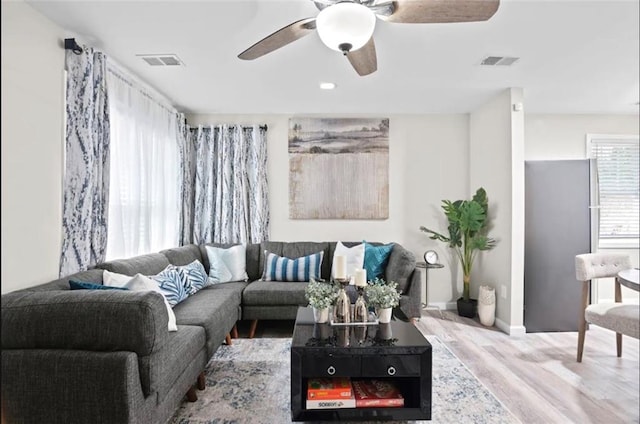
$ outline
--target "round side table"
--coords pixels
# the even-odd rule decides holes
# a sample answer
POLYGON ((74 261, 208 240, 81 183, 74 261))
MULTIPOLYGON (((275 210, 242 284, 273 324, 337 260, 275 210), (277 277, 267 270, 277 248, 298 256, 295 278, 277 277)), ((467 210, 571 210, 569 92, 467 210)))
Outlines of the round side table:
POLYGON ((444 319, 441 308, 435 305, 429 305, 428 288, 428 270, 433 269, 443 268, 445 266, 441 264, 428 264, 424 261, 420 261, 415 264, 417 268, 425 269, 424 274, 425 272, 425 298, 427 303, 422 303, 422 310, 438 310, 442 319, 444 319))

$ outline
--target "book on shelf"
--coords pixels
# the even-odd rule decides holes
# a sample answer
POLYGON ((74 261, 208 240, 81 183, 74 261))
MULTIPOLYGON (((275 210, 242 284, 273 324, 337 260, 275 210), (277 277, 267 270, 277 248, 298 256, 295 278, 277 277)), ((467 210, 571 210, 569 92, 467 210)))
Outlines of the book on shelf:
POLYGON ((352 386, 349 378, 341 377, 334 378, 312 378, 308 380, 307 387, 307 399, 311 400, 312 399, 350 399, 352 396, 352 386))
POLYGON ((352 385, 357 408, 378 407, 404 407, 404 399, 400 391, 391 381, 371 379, 369 380, 356 380, 352 381, 352 385))
POLYGON ((350 398, 328 399, 307 399, 306 404, 306 409, 333 409, 352 408, 356 407, 356 399, 352 396, 350 398))

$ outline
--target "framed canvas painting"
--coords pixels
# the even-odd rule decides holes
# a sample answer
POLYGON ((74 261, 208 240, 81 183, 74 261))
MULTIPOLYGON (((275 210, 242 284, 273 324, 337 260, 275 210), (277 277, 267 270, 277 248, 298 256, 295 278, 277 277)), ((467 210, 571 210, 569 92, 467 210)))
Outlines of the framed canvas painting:
POLYGON ((289 213, 291 219, 387 219, 389 190, 388 174, 389 118, 290 118, 288 143, 289 161, 289 213))

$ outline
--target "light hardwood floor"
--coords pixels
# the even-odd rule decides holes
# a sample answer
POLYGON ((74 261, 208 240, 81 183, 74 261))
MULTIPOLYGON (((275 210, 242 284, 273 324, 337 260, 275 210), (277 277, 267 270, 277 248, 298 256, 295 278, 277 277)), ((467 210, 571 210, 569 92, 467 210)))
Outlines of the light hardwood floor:
POLYGON ((616 358, 615 333, 592 325, 586 334, 583 363, 576 362, 578 332, 528 333, 522 337, 511 337, 494 328, 483 327, 478 321, 460 317, 453 311, 443 311, 444 320, 438 312, 427 311, 416 325, 425 334, 437 335, 449 348, 498 399, 524 423, 638 423, 640 419, 640 405, 639 400, 640 384, 639 353, 640 341, 624 336, 622 358, 616 358))

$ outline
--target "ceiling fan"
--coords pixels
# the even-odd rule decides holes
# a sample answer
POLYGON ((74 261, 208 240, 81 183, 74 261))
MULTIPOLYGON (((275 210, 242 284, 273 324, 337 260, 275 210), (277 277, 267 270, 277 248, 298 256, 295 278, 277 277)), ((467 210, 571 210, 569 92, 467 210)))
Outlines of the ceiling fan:
POLYGON ((447 23, 485 21, 492 17, 498 9, 500 0, 324 0, 311 0, 320 11, 317 16, 299 20, 284 27, 262 39, 238 55, 239 59, 252 60, 278 49, 317 30, 322 42, 332 49, 343 53, 359 75, 364 76, 377 71, 377 61, 374 41, 372 36, 375 28, 376 17, 388 22, 401 23, 447 23))

